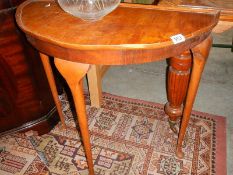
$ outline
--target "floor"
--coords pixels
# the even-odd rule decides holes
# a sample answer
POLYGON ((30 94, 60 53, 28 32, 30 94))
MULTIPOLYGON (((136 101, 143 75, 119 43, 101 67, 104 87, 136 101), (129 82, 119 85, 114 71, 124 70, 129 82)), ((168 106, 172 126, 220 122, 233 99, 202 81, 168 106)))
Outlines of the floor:
MULTIPOLYGON (((227 167, 228 174, 233 174, 233 53, 230 49, 220 48, 212 48, 208 61, 203 74, 195 104, 193 109, 196 110, 223 116, 227 118, 227 167)), ((165 104, 166 100, 165 81, 165 73, 166 61, 161 61, 152 63, 140 65, 118 66, 111 67, 106 74, 103 80, 103 91, 108 92, 112 94, 134 98, 165 104)), ((214 34, 214 43, 221 43, 230 44, 232 40, 233 30, 230 30, 220 35, 214 34)))

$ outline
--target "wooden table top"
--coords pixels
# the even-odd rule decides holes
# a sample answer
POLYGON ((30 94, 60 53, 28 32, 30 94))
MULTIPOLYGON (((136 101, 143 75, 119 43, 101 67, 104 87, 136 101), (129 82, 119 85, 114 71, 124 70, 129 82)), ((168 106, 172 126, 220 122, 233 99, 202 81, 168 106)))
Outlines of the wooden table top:
POLYGON ((86 22, 63 11, 54 1, 46 0, 42 0, 36 1, 32 0, 28 0, 18 7, 16 15, 16 19, 19 26, 26 34, 29 40, 35 47, 41 51, 67 60, 76 61, 84 63, 97 64, 125 64, 149 62, 180 54, 184 51, 189 49, 198 44, 206 38, 217 23, 219 16, 219 12, 215 10, 197 11, 199 10, 177 10, 177 8, 168 8, 144 5, 122 4, 115 10, 101 20, 94 22, 86 22), (185 41, 175 44, 171 39, 171 37, 178 34, 184 35, 185 41), (103 59, 103 56, 108 57, 103 59))
POLYGON ((192 8, 197 8, 201 9, 206 8, 211 8, 219 10, 221 10, 220 20, 227 21, 232 21, 233 23, 233 0, 159 0, 159 5, 168 6, 176 6, 192 8))

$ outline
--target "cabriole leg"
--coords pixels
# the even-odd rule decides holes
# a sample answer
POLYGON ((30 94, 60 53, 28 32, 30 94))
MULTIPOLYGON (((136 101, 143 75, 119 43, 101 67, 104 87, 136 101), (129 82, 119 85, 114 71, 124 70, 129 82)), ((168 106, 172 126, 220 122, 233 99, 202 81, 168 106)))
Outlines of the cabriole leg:
POLYGON ((194 48, 192 49, 193 59, 193 65, 192 70, 191 77, 187 94, 187 96, 182 118, 181 123, 178 139, 177 147, 176 151, 176 155, 179 159, 184 157, 184 153, 182 151, 182 145, 186 130, 186 129, 188 125, 192 109, 196 95, 201 77, 205 64, 206 60, 207 60, 212 43, 212 39, 210 35, 208 38, 194 48))
POLYGON ((49 84, 53 97, 58 113, 62 124, 63 129, 67 128, 66 127, 64 115, 63 116, 61 104, 58 97, 58 93, 56 85, 54 78, 53 72, 49 61, 49 57, 47 55, 40 53, 40 55, 45 72, 48 80, 49 84))
POLYGON ((91 150, 90 138, 88 126, 88 122, 86 112, 86 108, 84 99, 83 88, 83 79, 87 73, 89 69, 90 65, 88 64, 84 64, 73 62, 68 61, 57 58, 55 58, 55 64, 57 68, 67 82, 71 90, 75 105, 76 112, 77 114, 78 122, 80 129, 83 142, 84 148, 85 151, 90 175, 94 175, 94 169, 91 150))

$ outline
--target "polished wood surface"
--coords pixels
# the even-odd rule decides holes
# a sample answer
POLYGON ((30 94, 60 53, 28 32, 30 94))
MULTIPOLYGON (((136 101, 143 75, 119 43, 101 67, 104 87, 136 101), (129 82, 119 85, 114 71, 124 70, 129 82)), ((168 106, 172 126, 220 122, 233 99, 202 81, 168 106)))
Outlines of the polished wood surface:
POLYGON ((0 0, 0 9, 14 8, 19 5, 25 1, 27 0, 0 0))
POLYGON ((91 150, 90 137, 89 133, 88 124, 86 113, 86 107, 84 98, 83 93, 83 79, 84 77, 87 73, 91 65, 87 64, 82 64, 80 63, 63 60, 64 59, 55 58, 55 64, 60 73, 61 73, 66 80, 71 90, 73 98, 75 105, 78 121, 81 133, 83 143, 85 152, 86 152, 87 161, 89 169, 89 174, 94 174, 92 155, 91 150))
POLYGON ((190 8, 206 9, 209 8, 220 10, 221 10, 220 20, 224 21, 233 22, 233 1, 231 0, 160 0, 158 4, 160 6, 166 6, 164 7, 174 6, 190 8))
POLYGON ((213 30, 213 32, 217 33, 221 33, 227 30, 231 30, 233 27, 233 1, 231 0, 160 0, 158 4, 160 6, 168 7, 172 6, 177 7, 187 8, 194 9, 192 8, 199 9, 216 9, 221 11, 220 16, 220 20, 218 24, 213 30))
POLYGON ((16 17, 18 25, 26 33, 28 41, 42 53, 55 57, 55 65, 67 82, 71 90, 74 100, 85 151, 89 167, 89 174, 94 174, 89 132, 83 94, 82 79, 87 73, 91 65, 89 64, 102 65, 120 65, 150 62, 170 58, 169 66, 168 89, 168 103, 166 111, 171 121, 175 121, 181 114, 184 97, 188 94, 184 108, 179 135, 176 154, 178 158, 183 158, 182 144, 187 126, 203 68, 211 46, 211 31, 218 22, 219 15, 219 11, 213 10, 202 10, 170 8, 161 8, 154 6, 135 5, 121 4, 116 10, 99 21, 93 23, 82 21, 62 11, 54 1, 37 1, 29 0, 17 9, 16 17), (170 37, 181 33, 186 38, 182 42, 174 44, 170 37))
POLYGON ((2 9, 6 9, 12 7, 12 6, 9 0, 1 0, 0 3, 0 7, 1 11, 2 9))
POLYGON ((31 129, 37 130, 40 134, 48 132, 54 125, 58 121, 58 117, 54 116, 57 114, 51 93, 49 92, 49 88, 43 68, 37 52, 27 41, 22 32, 17 27, 14 19, 15 13, 15 9, 10 1, 0 1, 0 8, 4 8, 0 12, 0 135, 6 134, 10 132, 23 131, 31 129))
POLYGON ((178 118, 182 116, 183 110, 183 103, 186 96, 189 82, 190 75, 192 63, 191 51, 188 51, 178 56, 170 58, 169 63, 168 71, 167 84, 167 94, 168 102, 165 106, 165 111, 169 116, 170 119, 169 122, 171 128, 175 133, 179 133, 178 132, 176 128, 176 122, 178 118), (180 83, 175 83, 178 82, 180 83))
POLYGON ((18 8, 16 16, 18 24, 27 35, 30 42, 42 52, 48 52, 47 54, 53 55, 71 61, 76 61, 84 63, 108 65, 131 64, 150 62, 178 55, 196 45, 205 39, 209 34, 211 29, 217 24, 219 13, 212 10, 208 10, 204 13, 193 13, 196 11, 178 11, 174 9, 159 8, 155 6, 143 5, 132 5, 122 4, 114 11, 101 20, 93 23, 85 22, 66 13, 59 8, 57 4, 52 1, 37 1, 33 3, 28 1, 18 8), (181 34, 185 36, 186 42, 179 43, 174 45, 170 38, 170 36, 181 34), (50 3, 49 7, 45 6, 50 3), (41 15, 37 15, 39 11, 41 15), (95 54, 97 50, 99 54, 95 54), (192 18, 194 14, 196 17, 192 18))
POLYGON ((210 35, 206 40, 192 49, 193 61, 192 71, 191 78, 188 89, 185 106, 184 107, 183 116, 181 122, 176 152, 177 157, 181 158, 184 156, 182 150, 182 144, 185 134, 186 129, 188 125, 192 109, 198 88, 198 87, 205 64, 209 54, 210 49, 212 45, 212 38, 210 35))
POLYGON ((47 76, 48 82, 50 86, 50 87, 53 97, 58 113, 62 124, 62 126, 65 130, 66 127, 65 120, 62 110, 61 103, 59 99, 58 92, 55 81, 52 69, 50 63, 49 57, 47 55, 40 53, 40 57, 45 71, 47 76))
POLYGON ((90 69, 87 74, 88 80, 88 87, 90 96, 91 106, 99 108, 100 106, 101 108, 102 96, 102 76, 101 74, 102 70, 102 66, 98 65, 92 65, 90 69))
POLYGON ((221 10, 221 14, 220 19, 226 21, 232 21, 233 23, 233 1, 231 0, 190 0, 182 0, 182 4, 181 2, 180 6, 192 7, 203 8, 214 8, 220 10, 221 10))
POLYGON ((87 74, 88 82, 88 87, 90 96, 91 106, 99 108, 101 107, 102 99, 102 80, 106 72, 109 68, 111 66, 105 65, 92 65, 90 69, 87 74))

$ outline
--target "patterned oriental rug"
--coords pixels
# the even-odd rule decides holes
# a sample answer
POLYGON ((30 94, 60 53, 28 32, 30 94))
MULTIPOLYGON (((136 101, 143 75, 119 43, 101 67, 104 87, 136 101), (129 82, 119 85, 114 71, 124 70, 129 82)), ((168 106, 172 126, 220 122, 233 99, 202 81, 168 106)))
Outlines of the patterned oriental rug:
MULTIPOLYGON (((183 174, 202 175, 226 175, 226 136, 225 119, 219 116, 193 111, 191 119, 185 139, 183 149, 185 153, 184 159, 177 159, 174 154, 177 140, 177 135, 172 132, 169 128, 168 119, 163 110, 163 105, 137 100, 110 95, 105 93, 103 97, 103 103, 102 108, 98 109, 90 106, 90 100, 86 98, 89 127, 91 138, 92 150, 96 175, 179 175, 183 174)), ((50 133, 40 136, 38 136, 32 132, 11 134, 0 138, 0 175, 7 175, 13 174, 26 175, 46 174, 63 175, 88 175, 87 165, 81 139, 75 123, 72 111, 65 95, 64 94, 61 98, 63 106, 63 111, 66 117, 67 130, 62 130, 60 122, 50 133)))

